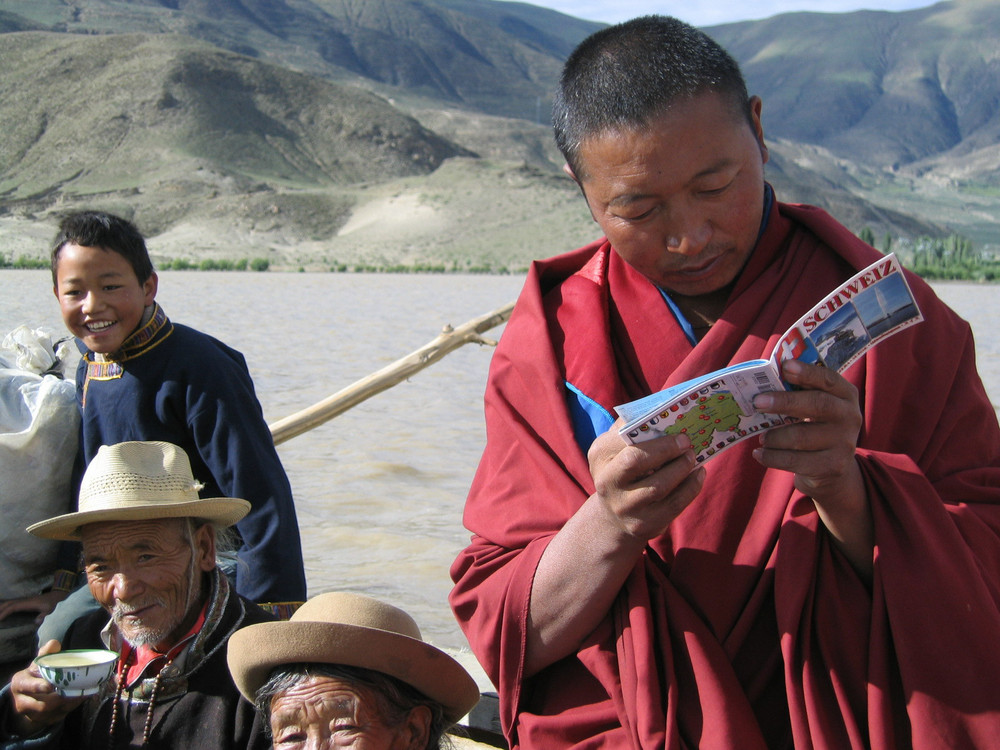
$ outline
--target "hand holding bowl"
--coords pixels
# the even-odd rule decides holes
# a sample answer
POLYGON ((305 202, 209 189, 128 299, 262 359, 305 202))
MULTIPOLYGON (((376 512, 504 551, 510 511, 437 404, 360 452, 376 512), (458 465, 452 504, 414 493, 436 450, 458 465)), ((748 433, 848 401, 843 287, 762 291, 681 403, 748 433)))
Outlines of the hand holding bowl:
POLYGON ((43 677, 53 685, 62 697, 82 697, 96 694, 102 685, 112 674, 118 654, 112 651, 100 649, 78 649, 68 650, 37 657, 35 661, 43 677))

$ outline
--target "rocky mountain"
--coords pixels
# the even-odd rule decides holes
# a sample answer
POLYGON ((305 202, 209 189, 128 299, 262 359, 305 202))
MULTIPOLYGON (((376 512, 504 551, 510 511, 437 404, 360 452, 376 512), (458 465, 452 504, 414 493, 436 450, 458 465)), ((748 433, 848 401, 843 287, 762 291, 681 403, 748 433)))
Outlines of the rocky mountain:
POLYGON ((544 99, 546 120, 548 99, 562 63, 575 44, 601 26, 527 4, 481 0, 75 0, 34 0, 30 3, 2 0, 0 4, 0 31, 33 29, 75 34, 179 34, 194 37, 221 48, 267 62, 333 79, 389 87, 408 96, 422 96, 451 105, 457 104, 498 115, 533 118, 538 111, 538 99, 544 99))
POLYGON ((839 15, 808 13, 786 14, 762 21, 713 27, 708 31, 740 61, 751 90, 762 95, 769 132, 781 138, 824 147, 841 157, 898 170, 909 166, 914 173, 953 158, 964 164, 952 172, 958 178, 1000 185, 995 154, 1000 135, 1000 4, 992 0, 953 0, 922 9, 899 13, 865 11, 839 15), (994 159, 983 159, 977 169, 975 153, 992 150, 994 159))
MULTIPOLYGON (((273 202, 281 187, 326 188, 433 172, 447 158, 472 154, 430 131, 377 96, 356 87, 347 87, 224 51, 189 38, 147 35, 75 36, 47 33, 0 34, 0 56, 9 67, 0 84, 0 164, 0 194, 6 207, 42 205, 57 196, 61 203, 98 196, 159 196, 142 210, 146 231, 160 231, 183 217, 234 210, 234 197, 259 211, 258 198, 273 202)), ((307 205, 317 202, 315 218, 326 217, 314 230, 329 231, 345 213, 331 193, 324 197, 314 193, 297 202, 307 205)))
MULTIPOLYGON (((0 256, 42 251, 57 214, 71 206, 98 205, 135 216, 164 257, 266 254, 276 265, 316 267, 355 264, 517 267, 591 239, 596 231, 573 184, 563 177, 547 124, 550 95, 563 60, 576 43, 599 26, 525 4, 474 0, 0 0, 0 256)), ((982 241, 995 235, 1000 212, 995 196, 1000 146, 999 13, 992 0, 953 0, 922 10, 901 13, 795 14, 707 29, 739 58, 753 93, 761 94, 772 160, 767 174, 784 198, 824 205, 851 227, 904 237, 960 231, 982 241)))

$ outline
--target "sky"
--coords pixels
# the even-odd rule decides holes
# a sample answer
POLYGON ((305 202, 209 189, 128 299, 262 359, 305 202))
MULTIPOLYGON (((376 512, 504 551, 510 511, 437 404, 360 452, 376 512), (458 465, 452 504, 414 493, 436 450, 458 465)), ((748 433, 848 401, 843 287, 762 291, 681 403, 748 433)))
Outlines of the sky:
POLYGON ((896 11, 925 7, 934 4, 934 0, 817 0, 755 0, 751 2, 734 2, 730 0, 526 0, 529 4, 550 8, 582 19, 610 23, 614 23, 641 15, 656 13, 672 15, 695 26, 707 26, 738 21, 762 19, 782 13, 800 11, 844 13, 862 9, 896 11))

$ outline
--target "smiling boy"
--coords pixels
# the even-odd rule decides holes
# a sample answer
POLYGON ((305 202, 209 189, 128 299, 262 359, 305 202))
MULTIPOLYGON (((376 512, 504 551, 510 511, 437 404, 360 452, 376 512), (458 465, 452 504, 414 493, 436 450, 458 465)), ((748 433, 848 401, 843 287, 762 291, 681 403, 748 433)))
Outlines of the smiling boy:
POLYGON ((142 252, 131 252, 135 260, 135 268, 123 254, 100 247, 79 245, 74 242, 66 242, 58 252, 54 270, 54 292, 59 303, 63 320, 69 330, 89 352, 107 357, 118 354, 127 338, 140 327, 147 309, 151 316, 159 279, 142 252))
POLYGON ((82 418, 80 466, 88 465, 100 446, 135 440, 163 440, 180 446, 190 458, 195 473, 205 484, 206 492, 244 498, 251 502, 251 512, 236 526, 242 542, 235 577, 237 592, 285 617, 305 598, 306 588, 298 526, 290 485, 274 446, 243 356, 218 340, 186 326, 171 323, 155 300, 159 283, 142 236, 132 223, 105 212, 80 212, 63 219, 51 254, 54 289, 66 327, 77 338, 82 357, 77 373, 77 389, 82 418))

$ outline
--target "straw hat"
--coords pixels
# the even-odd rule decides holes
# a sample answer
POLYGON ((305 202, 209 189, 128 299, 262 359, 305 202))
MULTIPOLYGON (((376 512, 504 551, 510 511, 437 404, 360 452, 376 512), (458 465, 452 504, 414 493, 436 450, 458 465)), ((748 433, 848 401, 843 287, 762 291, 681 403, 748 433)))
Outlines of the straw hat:
POLYGON ((100 447, 87 469, 81 482, 77 512, 62 515, 28 526, 27 531, 39 537, 63 540, 80 540, 80 526, 96 522, 191 517, 203 519, 224 526, 230 526, 244 517, 250 508, 250 503, 244 499, 228 498, 199 499, 198 491, 204 486, 194 480, 188 456, 182 449, 170 443, 157 441, 141 442, 135 441, 100 447))
POLYGON ((370 597, 349 593, 325 593, 306 601, 287 621, 254 624, 236 631, 228 641, 228 660, 230 671, 239 690, 251 702, 274 668, 285 664, 308 663, 337 664, 374 670, 397 678, 442 705, 446 719, 455 723, 469 712, 479 700, 479 687, 466 670, 449 655, 423 641, 418 627, 412 618, 400 609, 370 597))

